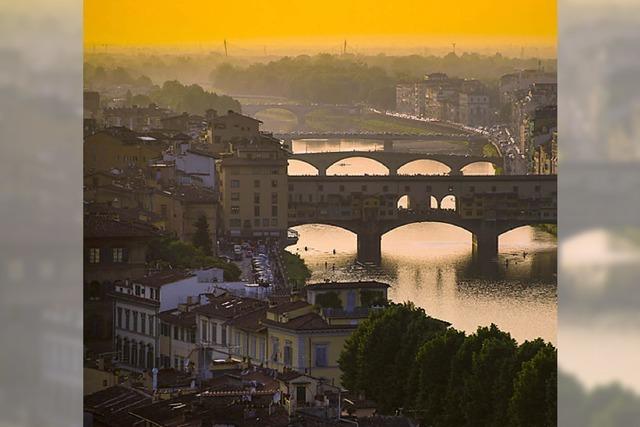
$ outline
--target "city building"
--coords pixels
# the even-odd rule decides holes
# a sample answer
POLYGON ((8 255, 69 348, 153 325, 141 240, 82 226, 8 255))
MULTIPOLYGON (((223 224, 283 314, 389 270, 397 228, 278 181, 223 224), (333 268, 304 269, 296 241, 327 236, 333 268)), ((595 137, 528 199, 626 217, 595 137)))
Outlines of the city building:
MULTIPOLYGON (((222 270, 213 268, 194 272, 172 270, 114 283, 115 317, 115 340, 119 366, 137 372, 160 366, 161 357, 170 355, 160 353, 160 328, 159 313, 179 307, 183 303, 189 304, 189 298, 210 292, 216 282, 222 280, 222 270)), ((182 338, 184 332, 180 332, 180 338, 182 338)))
POLYGON ((114 301, 112 294, 114 284, 119 280, 144 275, 145 269, 147 246, 150 240, 159 234, 153 226, 133 219, 121 218, 116 216, 100 215, 95 212, 87 211, 84 216, 84 321, 84 338, 85 354, 94 357, 113 352, 113 319, 114 301))
POLYGON ((268 359, 267 366, 282 372, 289 370, 293 370, 316 377, 326 379, 334 385, 340 385, 340 370, 338 364, 338 359, 346 340, 355 330, 356 325, 346 324, 331 324, 319 314, 314 311, 314 306, 304 301, 294 301, 287 303, 279 304, 266 310, 266 319, 261 322, 267 327, 267 351, 268 359))
POLYGON ((238 297, 225 292, 218 295, 207 295, 208 302, 192 309, 196 316, 195 320, 197 327, 196 341, 200 351, 197 364, 200 376, 207 379, 210 375, 208 368, 212 361, 219 359, 226 359, 239 354, 255 354, 249 359, 259 364, 266 359, 266 337, 257 323, 267 305, 266 302, 249 298, 238 297))
POLYGON ((226 115, 219 116, 215 110, 207 110, 206 114, 207 130, 207 141, 211 146, 211 150, 215 153, 224 153, 229 152, 229 144, 234 141, 241 140, 255 140, 259 138, 261 134, 259 128, 261 121, 245 115, 229 110, 226 115))
POLYGON ((223 156, 219 163, 220 191, 221 208, 222 213, 220 222, 225 238, 230 241, 244 239, 286 239, 287 225, 287 182, 288 152, 284 149, 279 140, 268 135, 262 134, 257 138, 237 140, 230 144, 231 153, 223 156))
POLYGON ((491 115, 489 95, 483 89, 470 89, 466 91, 461 91, 458 95, 458 122, 464 125, 474 127, 487 125, 491 120, 491 115))
POLYGON ((515 101, 519 92, 526 91, 530 88, 531 85, 536 83, 541 84, 557 84, 557 77, 556 73, 550 72, 546 72, 542 69, 529 69, 503 75, 500 79, 499 84, 500 103, 503 105, 515 101))
POLYGON ((159 107, 152 103, 145 107, 135 105, 130 107, 125 106, 119 107, 110 107, 102 109, 102 114, 105 127, 126 127, 131 130, 141 132, 145 132, 154 129, 158 129, 162 128, 162 118, 166 117, 170 114, 170 110, 159 107))
POLYGON ((167 143, 162 139, 133 131, 125 127, 111 127, 90 135, 84 140, 84 167, 85 173, 96 171, 108 171, 115 168, 120 169, 134 168, 145 169, 151 160, 161 158, 163 150, 167 147, 167 143))
POLYGON ((396 85, 396 111, 405 114, 417 117, 423 117, 425 113, 425 102, 424 102, 426 86, 424 82, 416 82, 412 83, 405 83, 396 85))

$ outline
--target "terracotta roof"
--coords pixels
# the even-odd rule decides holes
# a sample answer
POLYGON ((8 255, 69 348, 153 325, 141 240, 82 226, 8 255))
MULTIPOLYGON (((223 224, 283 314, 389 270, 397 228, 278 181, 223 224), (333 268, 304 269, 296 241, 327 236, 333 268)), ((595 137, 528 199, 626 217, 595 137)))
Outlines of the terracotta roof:
POLYGON ((172 283, 186 279, 190 277, 194 277, 196 275, 188 271, 180 270, 173 270, 169 271, 165 271, 161 272, 155 274, 132 280, 133 283, 141 284, 141 285, 159 288, 160 287, 167 284, 172 283))
POLYGON ((269 312, 271 312, 279 315, 288 312, 300 309, 311 305, 307 302, 303 300, 299 300, 297 301, 291 301, 278 304, 274 307, 269 307, 269 312))
POLYGON ((196 317, 195 313, 191 312, 180 311, 179 309, 173 309, 161 312, 160 312, 158 316, 162 321, 169 324, 176 325, 189 328, 190 327, 195 327, 196 323, 195 319, 196 317))
POLYGON ((391 286, 383 282, 373 281, 357 281, 355 282, 325 282, 311 283, 307 284, 306 288, 313 290, 347 289, 386 289, 391 286))
POLYGON ((101 238, 124 237, 154 237, 160 234, 156 228, 148 224, 138 221, 121 221, 110 218, 85 214, 83 223, 84 227, 84 238, 101 238))
POLYGON ((152 400, 150 396, 138 390, 128 388, 120 385, 116 385, 86 396, 84 398, 84 410, 93 413, 96 420, 104 425, 124 427, 132 426, 138 419, 128 413, 133 409, 141 407, 150 404, 152 400))
POLYGON ((266 320, 262 321, 263 324, 274 327, 296 331, 328 330, 333 329, 333 330, 348 329, 355 329, 358 325, 329 325, 321 316, 316 313, 309 313, 290 320, 284 323, 271 320, 266 320))
POLYGON ((193 310, 194 312, 208 316, 229 320, 266 307, 266 303, 265 302, 249 298, 236 297, 228 294, 224 294, 216 297, 209 297, 209 303, 198 307, 193 310))
POLYGON ((228 323, 241 330, 253 332, 257 332, 265 328, 260 322, 266 318, 267 307, 264 307, 259 309, 237 317, 229 321, 228 323))

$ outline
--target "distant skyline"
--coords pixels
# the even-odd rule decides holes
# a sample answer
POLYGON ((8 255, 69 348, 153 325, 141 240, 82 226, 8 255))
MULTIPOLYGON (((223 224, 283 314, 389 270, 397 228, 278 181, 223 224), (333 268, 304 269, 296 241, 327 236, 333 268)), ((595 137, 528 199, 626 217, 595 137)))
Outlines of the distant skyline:
POLYGON ((455 42, 461 51, 476 51, 483 48, 524 47, 548 49, 555 49, 557 30, 557 9, 555 0, 484 1, 460 0, 453 2, 427 2, 423 0, 399 0, 394 2, 374 3, 368 0, 310 0, 302 2, 287 0, 246 0, 242 2, 220 2, 200 0, 181 2, 162 0, 84 0, 84 41, 86 46, 102 45, 121 46, 219 46, 224 39, 247 48, 265 45, 272 48, 326 46, 344 39, 351 40, 354 50, 394 51, 400 47, 411 50, 427 46, 443 49, 455 42))

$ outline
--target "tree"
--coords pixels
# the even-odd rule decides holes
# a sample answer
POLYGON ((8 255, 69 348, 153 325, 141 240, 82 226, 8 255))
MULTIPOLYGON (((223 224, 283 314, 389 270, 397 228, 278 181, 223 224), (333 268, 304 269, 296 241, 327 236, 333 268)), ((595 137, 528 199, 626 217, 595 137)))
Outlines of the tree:
POLYGON ((213 255, 212 247, 212 243, 211 236, 209 230, 209 226, 206 218, 204 215, 200 215, 194 224, 196 229, 193 236, 193 243, 195 247, 200 249, 204 254, 204 255, 209 256, 213 255))
POLYGON ((342 309, 342 303, 337 293, 330 291, 331 292, 326 292, 317 295, 315 300, 317 305, 323 308, 327 308, 342 309))
POLYGON ((147 255, 147 262, 155 265, 157 264, 169 266, 173 268, 203 268, 212 267, 221 268, 224 272, 224 281, 238 281, 241 275, 239 267, 235 263, 223 261, 222 259, 204 255, 200 249, 189 243, 183 242, 174 238, 167 237, 155 239, 150 243, 147 255))
POLYGON ((518 373, 514 381, 514 391, 509 403, 509 414, 513 425, 519 427, 529 427, 555 425, 557 421, 557 351, 552 345, 548 344, 541 348, 532 359, 522 364, 522 368, 518 373))

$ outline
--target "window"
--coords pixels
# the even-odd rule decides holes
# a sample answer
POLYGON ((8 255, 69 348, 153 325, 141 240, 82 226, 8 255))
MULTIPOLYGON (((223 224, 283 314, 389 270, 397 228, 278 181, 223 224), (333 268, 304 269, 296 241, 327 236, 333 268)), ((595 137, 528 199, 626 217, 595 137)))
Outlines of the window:
POLYGON ((89 263, 94 264, 96 264, 100 262, 100 249, 98 248, 90 248, 89 251, 89 263))
POLYGON ((208 340, 207 328, 208 326, 206 321, 202 319, 201 324, 201 339, 203 342, 207 342, 208 340))
POLYGON ((137 311, 133 311, 133 331, 137 332, 138 330, 138 313, 137 311))
POLYGON ((263 218, 262 221, 262 226, 264 227, 268 227, 269 225, 269 218, 263 218))
POLYGON ((260 188, 260 180, 254 180, 254 188, 260 188))
POLYGON ((277 338, 272 338, 272 351, 271 360, 275 362, 278 362, 279 358, 278 356, 279 352, 279 339, 277 338))
POLYGON ((260 193, 254 193, 254 203, 259 204, 260 202, 260 193))
POLYGON ((118 328, 122 328, 122 311, 123 311, 121 307, 118 307, 117 310, 117 326, 118 328))
POLYGON ((273 217, 277 217, 278 215, 278 207, 277 205, 273 205, 272 207, 271 216, 273 217))
POLYGON ((151 288, 150 289, 150 298, 153 299, 155 298, 155 289, 151 288))
POLYGON ((260 338, 259 341, 259 352, 258 354, 259 360, 265 360, 266 356, 266 342, 265 338, 260 338))
POLYGON ((254 227, 259 228, 260 226, 260 218, 255 218, 254 221, 254 227))
POLYGON ((155 317, 150 315, 148 319, 149 319, 149 334, 153 336, 154 335, 154 331, 155 317))
POLYGON ((124 248, 113 248, 112 251, 112 258, 114 263, 120 263, 124 262, 124 248))
POLYGON ((249 343, 249 355, 251 358, 255 358, 256 356, 257 343, 257 339, 255 336, 251 336, 249 343))
POLYGON ((287 366, 291 366, 292 364, 292 345, 291 341, 287 340, 285 342, 284 349, 284 353, 283 360, 285 365, 287 366))
POLYGON ((180 340, 184 342, 186 339, 187 338, 185 333, 185 329, 181 327, 180 330, 180 340))
POLYGON ((254 206, 254 215, 255 217, 259 217, 260 215, 260 206, 254 206))
POLYGON ((221 328, 221 344, 223 345, 227 345, 227 339, 226 335, 227 331, 226 330, 226 326, 223 325, 221 328))
POLYGON ((230 219, 230 227, 240 227, 241 225, 241 220, 236 218, 234 219, 230 219))
POLYGON ((277 218, 272 218, 271 221, 271 225, 274 227, 278 226, 277 225, 277 218))
POLYGON ((216 324, 215 322, 211 324, 211 341, 215 343, 216 341, 217 343, 217 322, 216 324))
POLYGON ((327 357, 327 345, 316 345, 315 348, 315 366, 318 367, 326 367, 328 366, 327 357))
POLYGON ((146 334, 146 315, 145 313, 141 313, 140 315, 141 327, 141 333, 146 334))
POLYGON ((129 309, 125 309, 125 329, 130 330, 130 311, 129 309))
POLYGON ((178 327, 174 325, 173 328, 173 339, 178 340, 179 338, 179 329, 178 327))
POLYGON ((271 183, 272 188, 277 188, 278 186, 278 180, 272 180, 271 183))
POLYGON ((234 343, 236 347, 235 352, 237 354, 241 354, 243 353, 242 348, 243 347, 242 344, 241 336, 240 332, 236 332, 235 335, 235 343, 234 343))
POLYGON ((141 286, 139 285, 135 285, 135 294, 136 296, 140 296, 141 292, 141 286))
POLYGON ((231 195, 231 200, 234 201, 239 201, 240 199, 240 193, 236 192, 232 192, 231 195))
POLYGON ((232 215, 238 215, 240 212, 240 207, 238 206, 231 206, 231 208, 230 210, 232 215))
POLYGON ((240 186, 240 181, 236 179, 232 180, 231 181, 231 188, 239 188, 240 186))
POLYGON ((277 204, 278 202, 278 193, 274 192, 271 195, 271 203, 273 204, 277 204))

